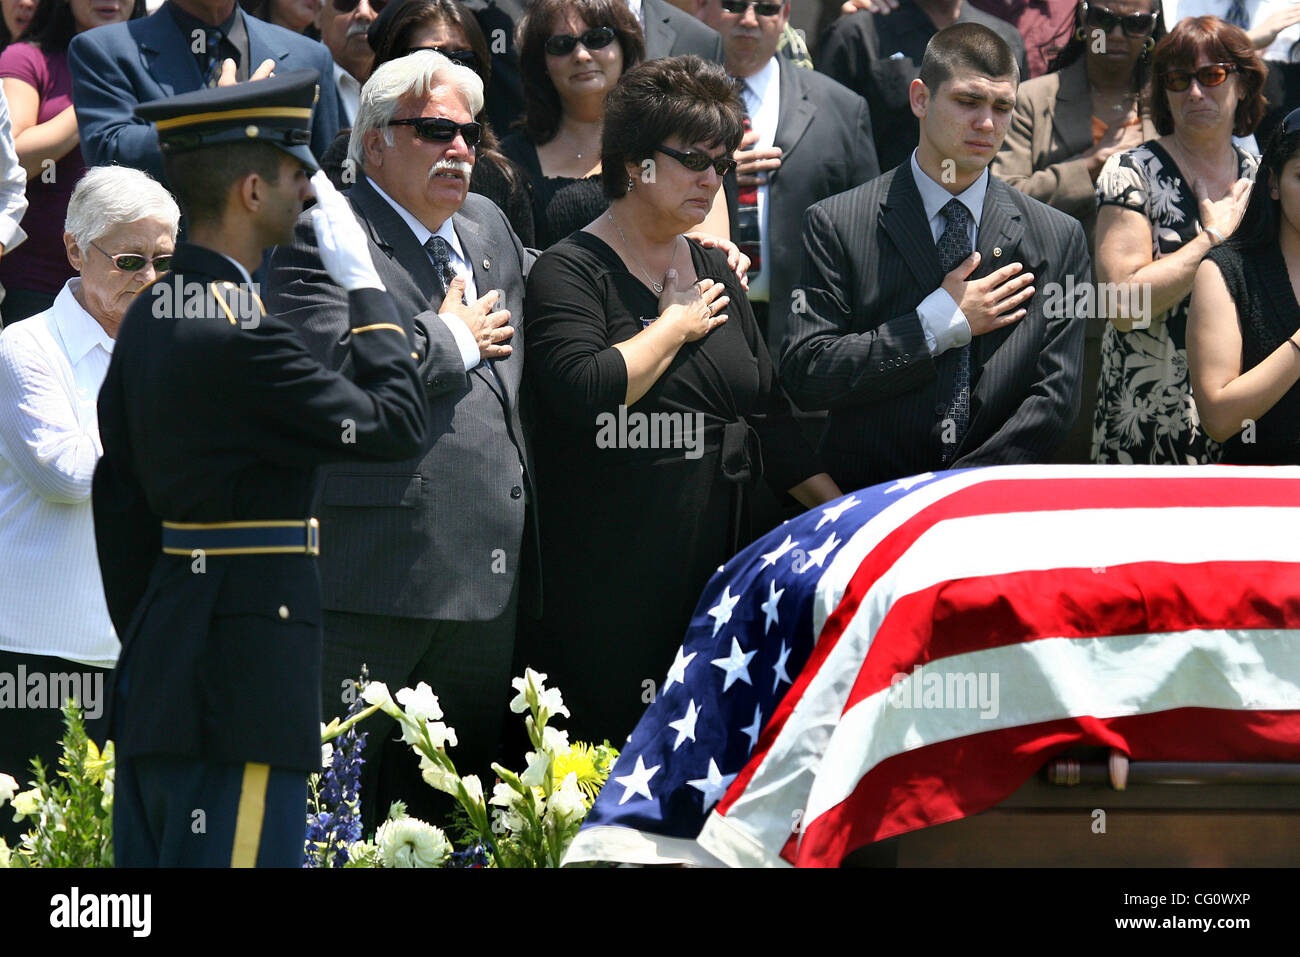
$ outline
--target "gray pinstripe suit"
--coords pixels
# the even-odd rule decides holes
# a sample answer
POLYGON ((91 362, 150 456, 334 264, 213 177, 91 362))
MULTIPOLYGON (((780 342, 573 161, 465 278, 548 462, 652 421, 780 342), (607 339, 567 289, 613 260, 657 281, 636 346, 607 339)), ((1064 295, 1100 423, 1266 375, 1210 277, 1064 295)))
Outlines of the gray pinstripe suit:
MULTIPOLYGON (((804 216, 804 255, 801 284, 807 308, 796 298, 781 351, 780 374, 791 398, 805 409, 830 409, 820 452, 829 471, 843 489, 857 488, 907 475, 941 469, 943 425, 956 368, 958 349, 931 357, 915 307, 941 284, 939 257, 908 161, 877 179, 812 206, 804 216)), ((976 245, 982 257, 973 279, 1018 260, 1036 277, 1025 319, 972 340, 970 424, 949 467, 1047 461, 1067 434, 1078 412, 1084 322, 1067 317, 1048 319, 1044 312, 1046 282, 1091 281, 1091 266, 1081 225, 1076 221, 990 177, 976 245)))

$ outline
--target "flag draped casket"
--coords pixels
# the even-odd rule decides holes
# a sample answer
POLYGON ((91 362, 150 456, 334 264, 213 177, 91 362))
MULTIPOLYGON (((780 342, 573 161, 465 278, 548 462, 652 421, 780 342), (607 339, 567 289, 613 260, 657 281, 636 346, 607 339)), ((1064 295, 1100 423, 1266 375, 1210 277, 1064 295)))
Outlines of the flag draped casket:
POLYGON ((661 690, 637 727, 566 860, 829 866, 871 841, 984 811, 1013 792, 1049 758, 1074 745, 1113 746, 1136 760, 1293 761, 1300 759, 1300 467, 1003 466, 919 476, 862 490, 783 525, 732 559, 711 579, 661 690))

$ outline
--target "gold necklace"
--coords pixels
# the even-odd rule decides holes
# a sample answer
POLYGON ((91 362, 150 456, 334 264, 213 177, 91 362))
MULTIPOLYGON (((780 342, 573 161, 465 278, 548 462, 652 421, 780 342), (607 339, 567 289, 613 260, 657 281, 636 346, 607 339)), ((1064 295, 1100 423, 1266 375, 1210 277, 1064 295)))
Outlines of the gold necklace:
MULTIPOLYGON (((664 283, 654 281, 650 274, 633 251, 618 223, 612 215, 612 211, 607 210, 607 217, 615 227, 621 240, 635 263, 645 276, 649 284, 657 296, 663 293, 664 283)), ((677 246, 675 237, 673 254, 670 260, 669 271, 671 271, 675 262, 676 250, 677 246)))

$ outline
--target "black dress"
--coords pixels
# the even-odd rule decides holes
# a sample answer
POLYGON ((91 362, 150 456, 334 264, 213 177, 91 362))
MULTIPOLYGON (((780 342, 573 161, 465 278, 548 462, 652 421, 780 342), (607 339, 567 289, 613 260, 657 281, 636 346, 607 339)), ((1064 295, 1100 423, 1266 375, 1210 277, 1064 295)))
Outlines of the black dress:
POLYGON ((501 151, 526 172, 532 184, 533 216, 537 248, 544 250, 590 224, 608 208, 608 201, 604 194, 600 176, 577 178, 544 176, 535 146, 517 131, 501 142, 501 151))
POLYGON ((579 231, 547 252, 531 267, 525 304, 526 378, 536 405, 534 440, 542 545, 544 617, 540 632, 525 639, 522 662, 549 675, 548 683, 561 688, 573 716, 565 724, 572 740, 625 742, 671 664, 702 589, 716 569, 752 538, 747 524, 750 486, 759 473, 781 492, 823 470, 794 420, 746 298, 721 253, 689 243, 696 274, 726 283, 729 320, 701 340, 685 344, 650 390, 629 409, 621 409, 628 381, 624 359, 611 345, 634 337, 658 311, 656 295, 629 273, 615 252, 596 236, 579 231), (647 448, 652 429, 663 447, 668 416, 703 425, 703 438, 680 431, 678 447, 647 448))
MULTIPOLYGON (((1252 250, 1244 254, 1229 243, 1212 249, 1206 257, 1217 265, 1236 305, 1242 341, 1242 373, 1249 371, 1270 355, 1300 328, 1300 306, 1297 302, 1284 258, 1277 244, 1261 250, 1252 250)), ((1264 465, 1300 464, 1300 386, 1292 386, 1272 408, 1257 420, 1252 430, 1243 429, 1223 444, 1224 463, 1264 465)))

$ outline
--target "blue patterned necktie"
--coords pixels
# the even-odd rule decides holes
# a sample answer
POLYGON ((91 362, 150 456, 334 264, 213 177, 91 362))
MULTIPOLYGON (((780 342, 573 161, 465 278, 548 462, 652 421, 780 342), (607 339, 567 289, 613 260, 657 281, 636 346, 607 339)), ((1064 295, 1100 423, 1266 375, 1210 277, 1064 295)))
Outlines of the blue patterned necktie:
POLYGON ((209 58, 205 80, 205 87, 217 87, 221 72, 223 60, 221 53, 221 46, 226 36, 221 29, 209 26, 206 30, 206 50, 209 58))
MULTIPOLYGON (((456 274, 451 264, 449 243, 440 236, 434 235, 425 242, 425 247, 431 256, 439 279, 443 284, 444 295, 450 288, 451 283, 456 274)), ((462 302, 465 302, 465 298, 462 294, 462 302)))
POLYGON ((1246 14, 1244 0, 1231 0, 1228 10, 1224 18, 1227 22, 1244 30, 1249 29, 1249 20, 1246 14))
MULTIPOLYGON (((945 275, 970 255, 972 248, 969 233, 970 214, 964 204, 956 199, 951 199, 942 210, 945 220, 945 227, 937 245, 939 253, 941 270, 945 275)), ((954 423, 955 441, 943 445, 942 460, 945 465, 952 460, 956 447, 965 435, 969 419, 970 375, 970 343, 959 349, 957 370, 952 393, 949 399, 946 417, 954 423)))

